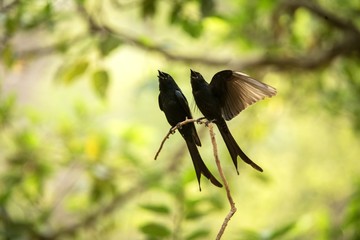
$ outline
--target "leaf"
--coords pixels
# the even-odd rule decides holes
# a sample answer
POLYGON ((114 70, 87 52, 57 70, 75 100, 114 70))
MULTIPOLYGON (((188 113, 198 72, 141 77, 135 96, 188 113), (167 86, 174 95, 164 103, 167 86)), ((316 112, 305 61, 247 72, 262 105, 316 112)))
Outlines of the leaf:
POLYGON ((154 212, 160 214, 166 215, 170 213, 170 211, 168 207, 164 205, 155 205, 147 204, 145 205, 141 205, 141 209, 142 208, 146 210, 154 212))
POLYGON ((169 19, 170 24, 173 24, 180 21, 181 18, 180 15, 182 11, 183 7, 183 2, 174 1, 172 7, 169 19))
POLYGON ((203 18, 209 16, 213 14, 214 12, 215 5, 214 0, 200 0, 201 6, 201 13, 203 18))
POLYGON ((156 8, 157 0, 143 0, 142 5, 142 14, 143 18, 149 17, 153 17, 154 16, 156 12, 156 8))
POLYGON ((181 24, 181 25, 185 32, 186 32, 191 36, 195 38, 197 38, 201 36, 203 30, 203 26, 201 21, 197 21, 186 19, 184 19, 181 24))
POLYGON ((199 229, 192 233, 187 237, 185 238, 188 240, 203 239, 207 237, 209 234, 211 232, 207 229, 199 229))
POLYGON ((15 60, 12 46, 10 44, 6 44, 4 48, 2 50, 1 57, 4 64, 5 62, 5 66, 9 68, 14 64, 15 60))
POLYGON ((102 56, 106 56, 108 55, 122 43, 123 42, 119 39, 111 35, 108 35, 106 38, 102 39, 101 40, 99 44, 99 48, 102 55, 102 56))
POLYGON ((109 77, 108 72, 105 70, 98 70, 97 72, 93 73, 92 78, 92 83, 95 91, 98 95, 99 97, 104 98, 106 97, 106 95, 110 80, 109 77))
POLYGON ((84 60, 79 60, 73 64, 69 65, 65 65, 59 72, 61 81, 62 81, 67 84, 71 84, 72 83, 85 73, 89 65, 88 61, 84 60))
POLYGON ((269 239, 279 239, 280 237, 282 240, 284 236, 296 226, 296 222, 292 222, 273 230, 270 234, 269 239))
POLYGON ((167 227, 161 224, 157 223, 149 223, 140 227, 141 232, 149 236, 156 237, 165 237, 170 236, 171 232, 167 227))
POLYGON ((195 220, 200 218, 206 215, 207 214, 198 210, 193 209, 191 210, 186 214, 185 218, 188 220, 195 220))
POLYGON ((5 20, 5 23, 6 35, 10 36, 14 34, 19 26, 19 23, 18 18, 16 18, 8 16, 5 20))

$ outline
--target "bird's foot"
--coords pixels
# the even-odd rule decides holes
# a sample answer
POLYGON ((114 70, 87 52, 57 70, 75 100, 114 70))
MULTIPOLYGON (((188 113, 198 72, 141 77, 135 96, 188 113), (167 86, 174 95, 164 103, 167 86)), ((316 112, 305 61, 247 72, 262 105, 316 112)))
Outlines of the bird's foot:
POLYGON ((208 127, 209 125, 210 124, 214 122, 216 120, 214 119, 212 120, 208 120, 205 122, 205 126, 208 127))

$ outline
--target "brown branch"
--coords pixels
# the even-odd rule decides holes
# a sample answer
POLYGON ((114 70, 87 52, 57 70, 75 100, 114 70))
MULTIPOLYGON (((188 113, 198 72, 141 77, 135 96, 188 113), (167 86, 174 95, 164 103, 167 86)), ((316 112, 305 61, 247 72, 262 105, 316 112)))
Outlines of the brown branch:
POLYGON ((156 160, 158 156, 161 151, 166 140, 170 138, 169 137, 170 135, 175 133, 176 131, 176 130, 189 123, 195 123, 193 122, 201 123, 201 120, 205 119, 202 117, 203 118, 195 119, 187 119, 181 122, 180 122, 170 129, 169 131, 163 139, 158 150, 155 155, 154 160, 156 160))
POLYGON ((353 35, 349 35, 340 41, 334 44, 326 50, 321 50, 311 54, 305 56, 287 57, 261 57, 257 59, 245 61, 241 61, 235 62, 230 65, 233 69, 253 68, 269 67, 273 67, 277 69, 275 70, 283 71, 291 69, 301 69, 310 70, 318 68, 323 67, 331 63, 336 57, 349 55, 352 53, 356 53, 360 54, 360 45, 358 44, 360 41, 360 36, 353 35))
POLYGON ((209 131, 212 143, 214 156, 217 167, 221 178, 225 188, 227 196, 230 206, 230 210, 226 217, 225 218, 221 227, 217 235, 216 240, 220 240, 222 236, 228 224, 228 223, 237 210, 235 203, 232 198, 230 189, 222 168, 219 158, 218 154, 217 145, 214 132, 212 123, 210 123, 206 125, 209 127, 209 131))
MULTIPOLYGON (((346 20, 342 19, 314 4, 307 1, 288 1, 284 4, 289 8, 296 9, 299 7, 304 7, 312 13, 317 16, 327 19, 329 23, 338 28, 350 30, 348 31, 342 31, 345 33, 342 39, 334 43, 327 48, 321 49, 315 52, 299 55, 295 55, 291 57, 264 55, 253 59, 239 60, 233 60, 236 58, 214 58, 202 56, 192 56, 191 54, 185 55, 169 51, 160 44, 150 40, 145 42, 143 37, 129 34, 128 31, 118 29, 102 24, 95 20, 93 16, 85 9, 83 5, 79 4, 77 8, 83 19, 88 23, 89 33, 99 35, 111 35, 120 39, 128 45, 133 45, 138 48, 160 54, 171 61, 184 62, 190 64, 199 64, 216 67, 222 67, 226 66, 232 69, 255 69, 267 67, 272 67, 280 71, 285 71, 291 69, 296 69, 311 70, 323 67, 329 64, 339 56, 348 56, 352 53, 360 53, 360 36, 359 31, 354 24, 346 20)), ((36 49, 27 50, 19 54, 19 56, 29 56, 37 54, 42 55, 52 53, 60 43, 56 43, 53 45, 36 49)))

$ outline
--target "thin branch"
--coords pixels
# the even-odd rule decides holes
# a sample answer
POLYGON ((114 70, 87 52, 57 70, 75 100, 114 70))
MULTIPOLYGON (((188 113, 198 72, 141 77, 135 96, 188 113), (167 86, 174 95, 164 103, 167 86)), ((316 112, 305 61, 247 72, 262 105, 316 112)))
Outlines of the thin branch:
POLYGON ((310 70, 318 68, 323 67, 331 63, 336 57, 349 55, 352 53, 356 53, 360 54, 360 45, 356 43, 360 42, 360 36, 350 35, 338 42, 334 44, 326 50, 318 51, 314 53, 302 56, 290 57, 260 57, 257 59, 252 60, 242 61, 235 62, 230 65, 233 69, 254 68, 269 67, 273 67, 280 71, 292 69, 301 69, 310 70))
MULTIPOLYGON (((226 66, 233 69, 255 69, 267 67, 272 67, 280 71, 292 69, 296 69, 311 70, 323 67, 329 64, 339 56, 349 56, 351 53, 360 54, 360 32, 351 21, 341 18, 313 3, 306 1, 286 1, 283 6, 293 10, 302 6, 314 15, 326 19, 328 23, 339 29, 344 33, 343 38, 337 42, 330 44, 328 48, 320 49, 318 51, 290 57, 263 55, 253 59, 237 60, 232 57, 228 58, 224 58, 201 56, 192 56, 192 54, 180 54, 166 49, 161 44, 150 41, 144 41, 142 36, 128 34, 128 31, 114 28, 98 22, 94 18, 80 3, 77 7, 78 11, 82 16, 87 23, 90 33, 102 35, 111 35, 120 39, 128 45, 133 45, 138 48, 159 54, 171 61, 184 62, 190 64, 199 64, 216 67, 222 67, 226 66)), ((19 54, 19 57, 33 55, 37 54, 42 55, 52 53, 60 43, 55 44, 45 47, 27 50, 19 54)))
POLYGON ((158 156, 161 151, 166 140, 170 138, 169 137, 170 135, 175 133, 177 129, 179 129, 183 126, 189 123, 195 123, 193 122, 202 123, 201 120, 205 119, 204 118, 203 116, 202 118, 196 119, 187 119, 181 122, 180 122, 173 127, 171 128, 162 141, 158 150, 155 155, 154 160, 156 160, 158 156))
POLYGON ((218 170, 226 191, 227 196, 230 206, 230 210, 226 217, 225 218, 221 227, 217 235, 216 240, 220 240, 222 236, 228 224, 228 223, 237 210, 235 203, 233 200, 229 186, 223 171, 221 165, 218 154, 217 145, 214 132, 212 123, 206 124, 209 128, 210 135, 212 143, 215 160, 218 170))

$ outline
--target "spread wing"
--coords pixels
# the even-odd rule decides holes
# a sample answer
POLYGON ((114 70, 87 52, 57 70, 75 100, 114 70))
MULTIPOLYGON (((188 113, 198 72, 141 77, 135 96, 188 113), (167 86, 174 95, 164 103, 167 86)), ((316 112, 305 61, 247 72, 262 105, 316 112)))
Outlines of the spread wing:
POLYGON ((229 70, 224 70, 214 75, 214 76, 210 84, 212 88, 213 93, 217 96, 220 101, 221 108, 223 117, 227 120, 231 119, 237 115, 243 110, 252 104, 267 97, 271 97, 277 94, 276 89, 266 84, 256 80, 245 74, 240 72, 236 72, 229 70))

